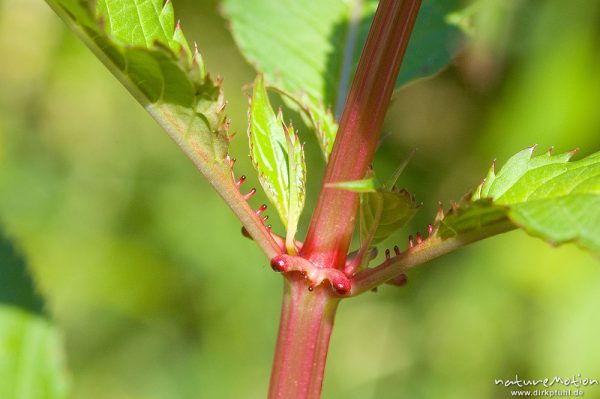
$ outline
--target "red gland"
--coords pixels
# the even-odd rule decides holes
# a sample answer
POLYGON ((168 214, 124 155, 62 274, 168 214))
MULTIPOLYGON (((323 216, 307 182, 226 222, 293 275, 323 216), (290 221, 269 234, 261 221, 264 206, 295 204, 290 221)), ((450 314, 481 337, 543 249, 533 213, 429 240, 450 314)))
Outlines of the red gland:
POLYGON ((390 259, 390 250, 388 249, 386 249, 385 254, 385 259, 388 260, 390 259))
POLYGON ((244 199, 247 200, 248 200, 256 193, 256 189, 254 188, 252 188, 248 193, 244 195, 244 199))
POLYGON ((416 235, 417 244, 421 244, 423 240, 421 235, 418 231, 416 235))
POLYGON ((409 248, 413 248, 414 244, 413 240, 413 236, 411 235, 409 235, 408 240, 408 246, 409 248))
POLYGON ((398 246, 396 244, 394 247, 394 252, 396 256, 399 256, 400 255, 400 251, 398 246))
POLYGON ((267 205, 265 204, 264 204, 260 206, 256 212, 255 212, 257 216, 261 214, 267 209, 267 205))
POLYGON ((273 270, 277 272, 286 272, 288 268, 288 263, 282 257, 278 256, 277 256, 272 259, 271 260, 270 264, 273 270))
POLYGON ((236 187, 238 187, 238 188, 245 182, 246 178, 245 174, 244 176, 243 174, 236 183, 236 187))
POLYGON ((332 282, 332 284, 334 288, 339 295, 345 295, 350 292, 351 288, 351 285, 349 280, 348 279, 340 278, 335 278, 332 282))
POLYGON ((408 280, 407 275, 403 273, 388 281, 388 283, 397 286, 403 286, 407 284, 408 280))
POLYGON ((433 228, 432 224, 428 224, 428 237, 430 237, 431 236, 433 232, 433 228))
POLYGON ((243 236, 252 240, 253 238, 244 226, 243 228, 242 226, 241 231, 241 232, 243 236))

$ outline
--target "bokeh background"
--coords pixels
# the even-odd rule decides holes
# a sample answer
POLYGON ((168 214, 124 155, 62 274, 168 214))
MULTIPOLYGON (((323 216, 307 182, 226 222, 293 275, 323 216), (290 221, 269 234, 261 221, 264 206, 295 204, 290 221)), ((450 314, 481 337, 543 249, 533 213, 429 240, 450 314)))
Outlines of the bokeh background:
MULTIPOLYGON (((0 224, 25 256, 64 341, 74 399, 265 398, 277 329, 282 284, 253 243, 240 236, 240 224, 191 164, 100 63, 41 0, 0 0, 0 224)), ((335 323, 323 398, 508 398, 508 390, 494 386, 494 378, 572 376, 600 378, 600 262, 571 244, 556 249, 519 231, 476 244, 423 266, 409 275, 409 285, 400 289, 388 287, 342 303, 335 323)), ((424 227, 434 216, 438 201, 458 199, 481 180, 494 157, 501 163, 522 148, 537 143, 542 151, 553 145, 558 152, 580 147, 580 157, 600 150, 600 1, 483 0, 475 21, 481 30, 453 64, 435 78, 414 83, 400 91, 389 111, 385 127, 386 138, 375 165, 379 175, 386 177, 413 147, 419 150, 400 181, 424 203, 411 228, 396 234, 389 244, 406 242, 406 235, 424 227)), ((174 0, 175 6, 188 37, 197 41, 211 71, 223 76, 233 130, 238 131, 231 153, 239 159, 235 172, 249 176, 248 187, 258 184, 249 162, 246 136, 246 100, 241 88, 256 76, 236 49, 215 1, 174 0)), ((309 196, 305 218, 310 217, 323 166, 315 141, 297 121, 307 145, 309 196)), ((585 398, 600 398, 600 387, 587 388, 585 398)))

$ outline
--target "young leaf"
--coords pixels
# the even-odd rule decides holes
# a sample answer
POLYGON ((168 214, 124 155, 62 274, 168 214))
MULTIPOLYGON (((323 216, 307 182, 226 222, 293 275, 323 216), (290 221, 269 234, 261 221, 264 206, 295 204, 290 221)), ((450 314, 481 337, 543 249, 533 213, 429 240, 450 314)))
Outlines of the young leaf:
POLYGON ((418 205, 412 195, 406 190, 393 187, 391 190, 381 188, 374 192, 365 193, 361 195, 360 216, 360 231, 361 245, 374 245, 384 240, 397 230, 405 226, 412 218, 418 209, 418 205), (372 238, 369 243, 370 236, 372 238))
POLYGON ((345 182, 341 182, 329 184, 328 183, 327 187, 342 189, 350 191, 363 193, 368 192, 375 192, 377 189, 377 184, 374 178, 367 178, 367 179, 345 182))
POLYGON ((405 226, 414 216, 419 206, 412 195, 407 190, 396 187, 396 181, 414 154, 414 150, 399 166, 385 185, 381 186, 371 170, 366 179, 347 182, 341 182, 328 185, 331 187, 361 193, 360 200, 360 236, 361 248, 366 249, 369 245, 374 245, 384 240, 397 230, 405 226))
POLYGON ((302 118, 306 125, 312 127, 315 132, 325 160, 327 160, 332 150, 338 127, 330 108, 326 108, 320 101, 311 100, 306 93, 302 92, 295 94, 286 91, 279 86, 270 86, 271 89, 281 94, 284 101, 288 106, 299 111, 302 118))
POLYGON ((413 218, 419 206, 412 195, 406 190, 395 187, 395 179, 389 189, 385 186, 377 187, 377 180, 373 176, 364 180, 336 183, 332 187, 361 193, 360 200, 360 239, 361 247, 366 248, 379 243, 404 226, 413 218))
POLYGON ((271 106, 262 76, 258 75, 254 83, 254 87, 249 109, 249 124, 248 133, 250 141, 250 150, 254 166, 258 172, 260 182, 270 200, 275 206, 284 224, 288 229, 288 238, 294 235, 300 215, 304 205, 306 172, 303 149, 299 139, 292 126, 288 128, 284 123, 281 111, 276 115, 271 106))
MULTIPOLYGON (((250 8, 246 0, 224 0, 225 12, 230 21, 234 38, 245 56, 265 77, 268 83, 279 87, 293 96, 317 130, 325 156, 329 154, 337 129, 334 119, 340 117, 352 79, 378 3, 376 0, 356 1, 254 0, 250 8)), ((459 29, 446 23, 446 16, 460 7, 460 0, 431 0, 423 2, 397 82, 397 88, 414 79, 434 74, 448 63, 459 47, 462 35, 459 29)))
POLYGON ((58 399, 68 398, 69 385, 60 338, 56 329, 43 314, 41 297, 34 289, 31 277, 28 273, 24 259, 15 249, 11 242, 4 237, 0 231, 0 398, 12 398, 35 399, 41 398, 58 399))
POLYGON ((471 198, 458 206, 440 221, 438 233, 443 239, 468 231, 482 229, 509 219, 516 227, 523 228, 527 233, 541 238, 554 245, 570 242, 574 242, 585 248, 600 253, 600 151, 578 161, 569 162, 574 152, 552 155, 550 151, 542 155, 532 157, 534 147, 523 150, 512 157, 497 174, 493 165, 483 183, 478 186, 471 198))
POLYGON ((245 228, 270 258, 281 252, 279 247, 241 195, 231 176, 231 161, 228 155, 229 137, 227 132, 229 123, 224 114, 225 102, 219 78, 213 81, 205 72, 204 62, 197 50, 192 51, 179 26, 175 24, 173 6, 170 0, 46 0, 49 4, 105 64, 189 157, 241 220, 245 228))
POLYGON ((416 150, 413 150, 399 165, 385 184, 375 191, 361 196, 360 217, 360 228, 361 246, 367 246, 376 244, 384 240, 397 230, 403 227, 413 218, 417 211, 419 206, 416 202, 414 197, 405 189, 399 189, 396 185, 398 179, 414 155, 416 150))

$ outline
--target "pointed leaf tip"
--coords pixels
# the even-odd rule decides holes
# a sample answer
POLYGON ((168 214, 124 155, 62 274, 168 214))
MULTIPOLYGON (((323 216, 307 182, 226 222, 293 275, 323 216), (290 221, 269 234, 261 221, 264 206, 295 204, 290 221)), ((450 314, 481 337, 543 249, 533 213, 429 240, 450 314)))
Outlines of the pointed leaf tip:
POLYGON ((288 238, 294 234, 298 220, 304 205, 306 171, 303 148, 292 124, 285 125, 281 108, 275 113, 269 100, 263 76, 259 74, 254 82, 252 95, 249 100, 249 123, 248 132, 253 164, 259 174, 259 180, 269 199, 275 206, 284 225, 289 229, 288 238))

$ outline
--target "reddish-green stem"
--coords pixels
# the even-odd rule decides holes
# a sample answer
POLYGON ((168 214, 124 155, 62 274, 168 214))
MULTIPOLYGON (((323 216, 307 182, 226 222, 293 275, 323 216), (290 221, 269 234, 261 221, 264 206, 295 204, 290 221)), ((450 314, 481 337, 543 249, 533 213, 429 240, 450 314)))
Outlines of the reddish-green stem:
POLYGON ((319 267, 343 267, 354 229, 359 200, 358 194, 326 186, 331 183, 362 179, 372 161, 383 122, 395 84, 402 59, 404 55, 421 2, 421 0, 381 0, 377 11, 350 90, 330 159, 326 171, 318 202, 313 214, 307 238, 301 254, 319 267))
MULTIPOLYGON (((400 67, 422 0, 381 0, 378 8, 350 90, 330 160, 327 167, 317 206, 313 214, 307 238, 300 255, 319 268, 331 267, 343 269, 353 232, 358 205, 358 194, 326 187, 330 183, 357 180, 363 178, 373 158, 385 114, 390 101, 400 67)), ((270 398, 301 399, 319 398, 334 316, 339 300, 333 293, 329 284, 317 285, 312 292, 308 291, 306 282, 299 272, 287 273, 280 327, 270 384, 270 398)))
POLYGON ((507 232, 514 229, 516 226, 507 220, 470 232, 462 233, 457 236, 445 239, 435 236, 430 238, 400 254, 386 261, 374 268, 368 269, 357 274, 351 281, 351 287, 350 296, 355 296, 372 289, 384 283, 416 266, 454 251, 467 245, 486 238, 507 232))
POLYGON ((321 390, 329 342, 333 326, 336 309, 340 299, 333 296, 330 287, 326 285, 318 285, 312 292, 308 291, 304 280, 299 273, 292 273, 285 280, 283 301, 279 333, 272 371, 269 393, 269 398, 273 399, 306 398, 319 398, 321 390))

